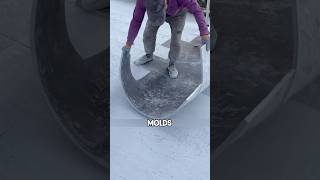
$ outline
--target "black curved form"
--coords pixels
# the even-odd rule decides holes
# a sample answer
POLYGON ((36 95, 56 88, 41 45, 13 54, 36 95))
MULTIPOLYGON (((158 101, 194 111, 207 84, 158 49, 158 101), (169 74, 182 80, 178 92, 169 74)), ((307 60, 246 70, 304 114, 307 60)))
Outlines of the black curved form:
POLYGON ((59 122, 74 142, 91 157, 103 166, 107 166, 108 159, 107 146, 109 139, 108 135, 107 122, 108 107, 107 98, 107 64, 106 59, 109 55, 107 50, 101 52, 87 59, 82 59, 72 46, 68 36, 65 19, 65 0, 34 0, 33 29, 33 51, 38 63, 41 78, 46 95, 52 107, 58 116, 59 122))

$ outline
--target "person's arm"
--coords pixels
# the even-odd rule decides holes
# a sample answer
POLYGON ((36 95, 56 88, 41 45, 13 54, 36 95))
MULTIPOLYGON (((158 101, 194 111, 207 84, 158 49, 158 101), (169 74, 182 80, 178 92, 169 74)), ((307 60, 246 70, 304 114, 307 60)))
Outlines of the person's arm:
POLYGON ((146 10, 143 4, 143 0, 137 0, 132 19, 130 25, 127 38, 126 46, 130 47, 133 43, 139 31, 144 18, 145 12, 146 10))
POLYGON ((197 0, 178 0, 178 1, 182 6, 187 8, 189 12, 193 14, 198 25, 200 33, 200 36, 207 36, 209 33, 207 24, 205 20, 205 18, 203 12, 198 3, 197 0))

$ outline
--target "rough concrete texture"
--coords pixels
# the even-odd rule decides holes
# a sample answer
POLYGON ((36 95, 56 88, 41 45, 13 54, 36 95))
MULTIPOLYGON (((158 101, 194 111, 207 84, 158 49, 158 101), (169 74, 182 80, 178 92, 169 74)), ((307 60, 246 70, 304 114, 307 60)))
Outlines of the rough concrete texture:
POLYGON ((200 53, 200 47, 194 47, 191 43, 183 42, 181 57, 176 61, 175 65, 179 72, 179 75, 177 79, 171 79, 168 75, 168 71, 167 69, 169 62, 163 58, 154 56, 154 60, 142 66, 151 71, 147 75, 140 79, 134 79, 131 70, 129 57, 123 57, 121 68, 121 75, 123 87, 130 102, 137 110, 139 112, 145 116, 151 118, 168 118, 178 111, 182 107, 189 97, 200 85, 202 81, 202 61, 200 53))
POLYGON ((219 180, 228 180, 239 179, 244 180, 265 179, 282 180, 286 179, 295 180, 305 179, 308 180, 319 179, 320 175, 319 170, 319 153, 320 147, 318 142, 320 136, 319 132, 320 104, 320 98, 319 53, 319 23, 320 14, 317 9, 319 2, 315 0, 298 0, 293 5, 294 39, 296 44, 294 48, 292 73, 293 81, 287 85, 291 90, 290 94, 281 98, 285 99, 289 97, 288 101, 284 100, 277 110, 254 128, 247 130, 245 134, 232 144, 227 147, 213 162, 213 178, 219 180))
POLYGON ((218 34, 218 38, 215 50, 213 54, 214 60, 212 68, 213 82, 213 92, 214 100, 212 105, 214 122, 211 124, 213 131, 213 147, 216 148, 232 133, 239 124, 269 93, 284 76, 293 67, 294 42, 292 9, 293 11, 293 2, 288 0, 275 1, 273 0, 259 0, 255 1, 247 0, 238 1, 234 0, 216 0, 213 6, 214 23, 218 34))

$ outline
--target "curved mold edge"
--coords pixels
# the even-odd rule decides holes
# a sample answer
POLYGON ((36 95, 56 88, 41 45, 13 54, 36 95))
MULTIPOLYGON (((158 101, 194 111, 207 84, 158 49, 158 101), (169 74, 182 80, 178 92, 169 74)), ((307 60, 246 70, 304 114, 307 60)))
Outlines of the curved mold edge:
MULTIPOLYGON (((79 141, 79 137, 77 137, 71 132, 70 131, 62 121, 63 116, 62 118, 61 116, 57 111, 57 110, 52 104, 53 99, 48 96, 49 92, 44 79, 43 78, 41 72, 41 68, 39 65, 39 56, 37 48, 38 48, 37 41, 37 27, 38 23, 39 23, 37 18, 38 14, 39 2, 48 2, 50 1, 34 0, 33 3, 32 7, 31 24, 31 33, 30 37, 31 45, 31 51, 33 59, 35 59, 36 63, 38 67, 38 71, 40 83, 43 89, 40 93, 42 93, 44 98, 47 103, 50 110, 60 126, 61 126, 64 132, 73 144, 83 152, 90 158, 96 162, 100 165, 106 168, 110 166, 108 164, 105 160, 105 158, 100 158, 96 156, 85 147, 79 141)), ((65 2, 64 0, 57 0, 56 3, 60 3, 65 2)), ((70 40, 67 40, 70 44, 71 46, 71 44, 70 40)), ((76 53, 75 49, 74 52, 76 53)))
POLYGON ((138 84, 134 78, 132 74, 130 64, 131 57, 130 54, 127 58, 121 57, 121 64, 120 69, 121 81, 122 87, 125 93, 127 99, 131 106, 140 114, 146 117, 154 119, 165 119, 170 117, 175 114, 182 108, 193 100, 207 88, 210 86, 210 52, 207 52, 205 47, 203 45, 200 49, 200 53, 202 62, 201 64, 202 70, 202 81, 194 90, 176 110, 164 116, 153 116, 146 114, 137 108, 128 95, 126 86, 125 81, 128 81, 135 82, 133 87, 129 90, 138 92, 138 84))

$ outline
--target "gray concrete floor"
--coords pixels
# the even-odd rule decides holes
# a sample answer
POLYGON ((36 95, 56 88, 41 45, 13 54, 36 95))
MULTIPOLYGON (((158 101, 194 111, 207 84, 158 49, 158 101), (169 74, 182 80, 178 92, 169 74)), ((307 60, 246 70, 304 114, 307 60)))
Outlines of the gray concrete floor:
MULTIPOLYGON (((128 102, 124 91, 121 86, 120 71, 121 49, 125 42, 129 25, 134 7, 134 3, 127 0, 110 0, 110 35, 110 112, 110 176, 112 180, 165 180, 169 179, 176 180, 208 180, 210 172, 210 125, 210 100, 208 95, 201 94, 191 102, 169 118, 174 122, 172 127, 162 127, 150 128, 145 125, 147 118, 139 114, 128 102)), ((130 52, 131 58, 131 68, 133 76, 137 79, 141 78, 150 72, 142 66, 136 66, 132 62, 140 57, 145 53, 142 39, 147 16, 145 16, 144 21, 130 52)), ((157 36, 155 55, 165 59, 168 57, 169 48, 162 45, 170 39, 171 30, 168 23, 164 23, 159 29, 157 36)), ((183 41, 189 42, 199 35, 198 27, 193 16, 188 13, 182 36, 183 41)))
POLYGON ((72 143, 64 133, 58 124, 55 115, 48 105, 45 98, 38 75, 35 59, 31 56, 30 45, 31 29, 30 25, 32 1, 16 0, 2 0, 0 3, 0 180, 12 180, 23 179, 27 180, 60 179, 107 179, 107 175, 105 170, 90 159, 76 147, 72 143))

